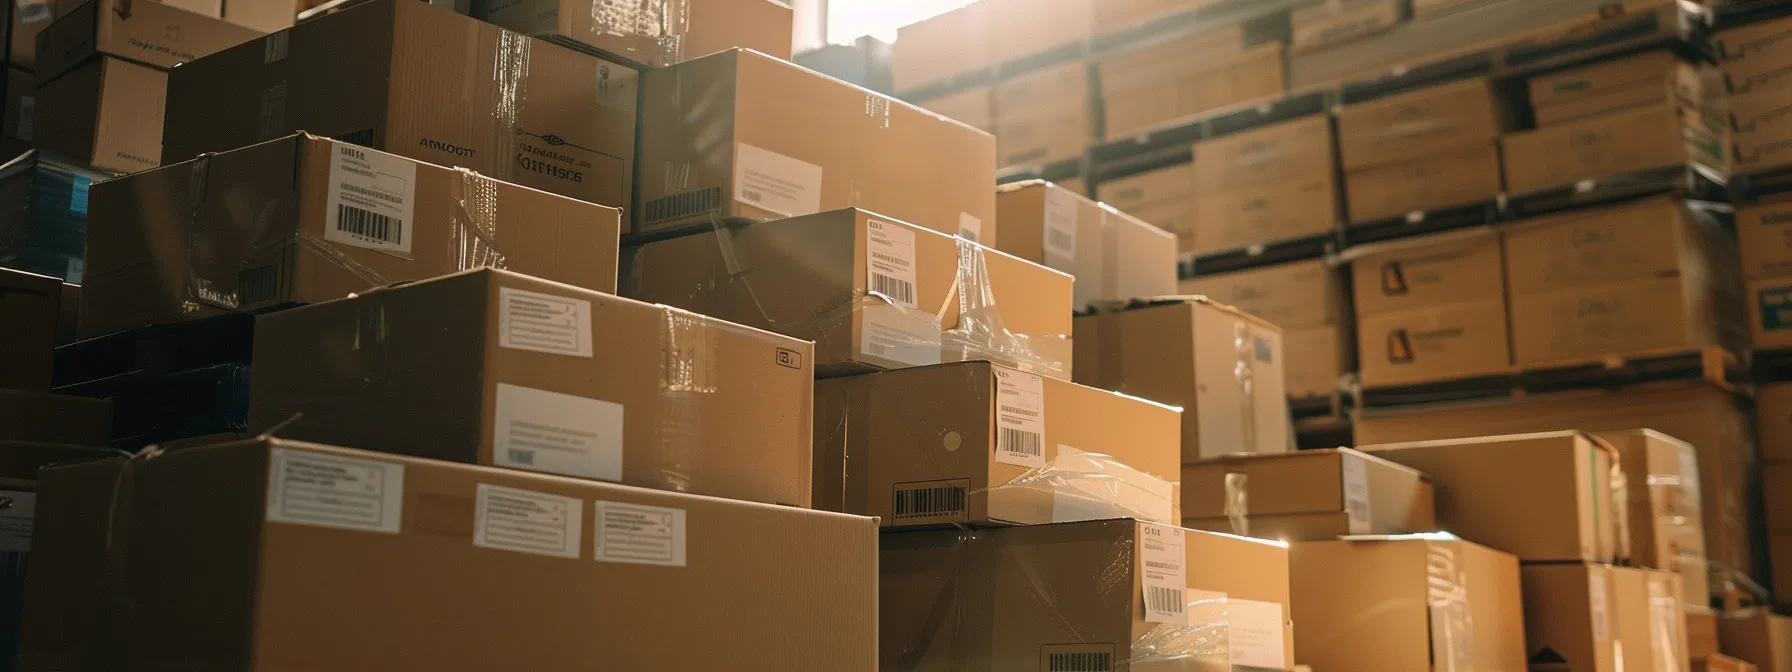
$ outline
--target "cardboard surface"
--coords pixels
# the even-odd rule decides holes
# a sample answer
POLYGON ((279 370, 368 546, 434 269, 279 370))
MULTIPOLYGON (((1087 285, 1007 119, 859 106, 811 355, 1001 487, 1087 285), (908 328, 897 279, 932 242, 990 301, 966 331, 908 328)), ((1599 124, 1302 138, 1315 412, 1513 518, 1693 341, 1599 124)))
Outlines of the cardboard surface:
POLYGON ((1792 669, 1792 618, 1773 614, 1763 609, 1752 609, 1737 613, 1723 613, 1718 619, 1721 647, 1725 654, 1753 664, 1762 672, 1782 672, 1792 669))
POLYGON ((36 97, 35 92, 35 77, 31 72, 15 67, 7 67, 4 84, 5 103, 4 112, 0 114, 0 138, 9 138, 28 142, 32 139, 36 97))
POLYGON ((1338 130, 1341 162, 1346 172, 1414 160, 1450 148, 1466 146, 1484 147, 1496 141, 1506 123, 1490 82, 1484 79, 1472 79, 1421 89, 1414 92, 1341 107, 1338 112, 1338 130))
POLYGON ((638 0, 487 0, 473 3, 472 16, 524 34, 571 42, 652 67, 663 67, 731 48, 749 48, 787 61, 791 57, 793 9, 775 0, 661 0, 643 3, 638 0))
POLYGON ((1513 371, 1509 345, 1507 307, 1503 299, 1483 299, 1373 315, 1359 315, 1357 322, 1357 350, 1362 384, 1372 387, 1384 387, 1505 374, 1513 371))
POLYGON ((1728 97, 1728 103, 1731 117, 1732 171, 1739 173, 1753 172, 1792 163, 1792 122, 1788 122, 1788 112, 1792 110, 1792 87, 1779 86, 1728 97))
POLYGON ((1749 24, 1723 31, 1714 38, 1728 88, 1735 93, 1745 93, 1761 88, 1776 87, 1782 84, 1792 61, 1792 23, 1782 19, 1749 24))
POLYGON ((1619 360, 1623 358, 1691 352, 1710 346, 1719 346, 1740 341, 1724 334, 1739 334, 1739 329, 1725 329, 1714 311, 1719 301, 1672 278, 1628 281, 1513 297, 1511 310, 1514 362, 1521 367, 1547 368, 1619 360))
POLYGON ((1033 524, 1124 517, 1174 525, 1178 503, 1174 490, 1181 453, 1180 414, 1176 408, 977 361, 822 380, 816 383, 815 496, 816 507, 878 517, 886 527, 965 523, 1033 524))
POLYGON ((1337 324, 1348 307, 1341 273, 1324 260, 1313 260, 1197 277, 1179 282, 1180 293, 1206 296, 1249 313, 1289 330, 1337 324))
POLYGON ((1481 202, 1497 197, 1502 191, 1499 153, 1496 143, 1486 142, 1457 148, 1384 165, 1346 171, 1345 182, 1350 222, 1366 222, 1406 215, 1413 212, 1481 202))
POLYGON ((0 322, 6 325, 0 332, 0 389, 7 389, 46 392, 50 389, 54 347, 58 344, 57 328, 60 317, 61 279, 10 269, 0 269, 0 322))
POLYGON ((31 125, 33 142, 44 149, 109 172, 126 173, 158 167, 162 144, 163 106, 167 80, 166 72, 125 60, 104 56, 91 60, 42 85, 34 94, 34 117, 31 125))
POLYGON ((1727 167, 1723 126, 1670 102, 1629 108, 1528 131, 1507 134, 1501 138, 1504 175, 1510 193, 1520 194, 1546 188, 1570 185, 1581 180, 1679 165, 1701 165, 1724 171, 1727 167))
POLYGON ((1719 649, 1719 641, 1717 619, 1717 613, 1706 604, 1702 604, 1697 607, 1692 607, 1689 599, 1689 608, 1685 615, 1686 627, 1688 635, 1688 648, 1690 655, 1696 659, 1700 657, 1718 655, 1719 649))
POLYGON ((1080 310, 1097 301, 1176 294, 1176 247, 1173 234, 1107 206, 1090 200, 1062 186, 1039 180, 997 187, 997 220, 992 227, 985 223, 984 234, 1001 243, 996 248, 1026 260, 1058 269, 1074 277, 1072 310, 1080 310))
POLYGON ((1080 156, 1094 138, 1095 129, 1089 101, 1089 66, 1081 62, 1070 62, 1001 81, 994 86, 995 134, 998 166, 1037 165, 1080 156))
POLYGON ((994 64, 993 41, 987 38, 991 31, 989 20, 990 3, 974 2, 967 5, 900 28, 897 32, 897 40, 892 46, 891 65, 895 91, 901 92, 940 81, 959 74, 989 68, 994 64))
POLYGON ((1601 432, 1596 435, 1611 444, 1618 451, 1620 466, 1626 477, 1625 500, 1626 520, 1631 562, 1638 566, 1679 573, 1684 594, 1702 597, 1710 594, 1696 451, 1691 444, 1653 430, 1633 430, 1621 432, 1601 432))
POLYGON ((1345 328, 1337 326, 1318 327, 1286 330, 1284 334, 1285 363, 1284 368, 1285 387, 1290 398, 1297 399, 1329 396, 1342 388, 1341 378, 1345 373, 1355 371, 1356 352, 1352 336, 1345 328))
POLYGON ((111 442, 111 404, 109 400, 0 388, 0 441, 24 442, 70 446, 105 447, 111 442))
POLYGON ((1285 69, 1282 45, 1278 42, 1244 49, 1243 30, 1241 26, 1206 33, 1102 61, 1100 71, 1106 139, 1121 139, 1154 126, 1190 116, 1278 95, 1284 90, 1285 69))
POLYGON ((1755 396, 1755 425, 1758 430, 1758 445, 1759 456, 1762 461, 1792 460, 1792 381, 1761 385, 1757 388, 1755 396))
POLYGON ((1094 5, 1095 33, 1100 35, 1170 17, 1214 4, 1218 0, 1102 0, 1094 5))
POLYGON ((1298 54, 1313 52, 1382 33, 1395 27, 1406 18, 1406 4, 1398 0, 1326 0, 1322 4, 1296 9, 1292 14, 1292 52, 1298 54))
POLYGON ((193 315, 325 301, 399 281, 417 280, 488 265, 603 292, 615 292, 620 211, 328 139, 298 134, 99 184, 91 189, 82 334, 91 337, 138 326, 175 321, 193 315), (337 184, 369 172, 387 174, 385 180, 337 184))
POLYGON ((36 36, 36 55, 33 67, 41 81, 46 81, 77 66, 95 53, 130 59, 155 68, 165 70, 243 43, 261 35, 261 31, 223 21, 216 12, 202 13, 164 2, 134 2, 130 0, 91 0, 84 4, 58 1, 56 19, 36 36))
MULTIPOLYGON (((1136 216, 1137 211, 1150 207, 1190 201, 1194 193, 1194 170, 1192 164, 1181 164, 1113 180, 1105 180, 1099 183, 1097 196, 1099 200, 1136 216)), ((1169 230, 1176 230, 1163 223, 1146 218, 1149 222, 1169 230)))
POLYGON ((263 32, 274 32, 292 27, 296 20, 297 13, 306 8, 304 0, 229 0, 222 3, 221 17, 231 23, 248 27, 263 32))
MULTIPOLYGON (((1768 575, 1773 582, 1773 586, 1785 586, 1792 585, 1792 535, 1780 535, 1770 534, 1767 540, 1767 547, 1769 555, 1770 571, 1768 575)), ((1775 596, 1787 593, 1786 588, 1776 588, 1775 596)))
MULTIPOLYGON (((1613 577, 1613 569, 1603 564, 1577 564, 1523 565, 1522 570, 1526 654, 1533 666, 1560 664, 1571 670, 1594 672, 1613 672, 1628 668, 1628 657, 1622 654, 1620 620, 1627 615, 1616 611, 1616 594, 1624 590, 1613 577)), ((1636 615, 1640 617, 1648 615, 1646 609, 1636 615)))
POLYGON ((1304 179, 1334 179, 1334 147, 1332 123, 1327 115, 1315 115, 1195 143, 1192 187, 1197 194, 1205 195, 1233 190, 1249 185, 1300 181, 1304 179))
POLYGON ((1429 532, 1436 529, 1432 487, 1422 473, 1352 449, 1299 451, 1272 455, 1236 455, 1202 460, 1182 466, 1182 512, 1186 526, 1291 542, 1320 541, 1348 535, 1379 535, 1429 532), (1233 530, 1232 514, 1239 513, 1249 529, 1233 530))
POLYGON ((1201 300, 1179 301, 1076 317, 1075 343, 1082 362, 1076 367, 1074 380, 1082 384, 1146 398, 1183 408, 1182 458, 1185 462, 1237 452, 1272 453, 1289 451, 1289 420, 1283 373, 1282 329, 1229 307, 1201 300))
POLYGON ((1751 663, 1720 654, 1713 653, 1705 656, 1693 658, 1691 665, 1692 672, 1757 672, 1759 668, 1751 663))
POLYGON ((1482 229, 1428 236, 1361 248, 1351 262, 1353 302, 1358 316, 1371 316, 1470 301, 1503 300, 1504 291, 1500 284, 1488 280, 1501 277, 1504 259, 1502 239, 1482 229))
POLYGON ((55 17, 54 7, 56 3, 52 1, 38 4, 35 11, 16 10, 8 12, 8 54, 7 63, 11 66, 29 70, 35 67, 37 35, 50 25, 55 17))
POLYGON ((942 97, 929 99, 920 103, 921 107, 986 132, 991 132, 995 127, 993 87, 986 85, 972 88, 942 97))
POLYGON ((1093 9, 1099 0, 988 0, 992 33, 992 56, 996 63, 1011 61, 1057 48, 1062 48, 1088 40, 1093 22, 1093 9))
POLYGON ((1686 63, 1670 50, 1657 50, 1532 78, 1527 85, 1538 125, 1545 126, 1637 106, 1682 101, 1697 107, 1706 99, 1704 76, 1699 68, 1686 63))
POLYGON ((704 317, 488 268, 265 315, 257 323, 249 426, 252 434, 279 425, 283 436, 430 458, 554 473, 676 491, 795 506, 809 505, 813 352, 808 343, 704 317), (379 340, 380 348, 352 348, 357 340, 379 340), (382 315, 378 332, 369 331, 368 314, 382 315))
POLYGON ((1336 180, 1327 169, 1292 181, 1251 185, 1220 192, 1202 194, 1195 198, 1192 226, 1185 235, 1180 231, 1182 251, 1202 254, 1236 250, 1254 245, 1325 235, 1333 232, 1340 221, 1336 180))
POLYGON ((1072 278, 1064 273, 951 236, 861 210, 847 209, 656 241, 632 250, 625 264, 624 295, 816 342, 816 372, 832 376, 953 361, 989 358, 1068 380, 1072 370, 1071 322, 1072 278))
POLYGON ((1737 243, 1743 278, 1751 280, 1771 278, 1792 277, 1792 199, 1772 202, 1760 202, 1736 207, 1735 219, 1737 243))
POLYGON ((1770 278, 1761 280, 1754 280, 1747 283, 1744 296, 1750 320, 1750 336, 1753 346, 1759 349, 1772 349, 1792 347, 1792 278, 1770 278))

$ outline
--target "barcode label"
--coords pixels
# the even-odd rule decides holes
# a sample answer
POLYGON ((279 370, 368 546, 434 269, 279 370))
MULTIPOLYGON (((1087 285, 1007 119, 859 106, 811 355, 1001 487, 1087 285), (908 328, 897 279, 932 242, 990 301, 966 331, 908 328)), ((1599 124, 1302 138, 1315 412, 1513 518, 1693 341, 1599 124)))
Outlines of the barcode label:
POLYGON ((1147 610, 1169 614, 1183 614, 1185 610, 1185 590, 1158 586, 1148 586, 1143 589, 1147 610))
POLYGON ((965 487, 951 484, 916 487, 897 490, 894 494, 892 515, 898 520, 915 518, 960 517, 965 513, 967 494, 965 487))
POLYGON ((1341 454, 1342 487, 1344 500, 1343 504, 1347 517, 1349 535, 1363 535, 1374 534, 1366 461, 1354 455, 1341 454))
POLYGON ((333 148, 324 237, 328 241, 409 257, 413 237, 406 232, 413 220, 416 164, 403 158, 354 145, 337 143, 333 148))
POLYGON ((901 225, 874 219, 868 219, 866 248, 869 291, 882 295, 894 304, 911 310, 918 308, 915 286, 917 280, 915 232, 901 225))
POLYGON ((1144 620, 1186 627, 1189 623, 1184 594, 1188 586, 1185 565, 1185 542, 1182 529, 1167 525, 1139 522, 1137 530, 1138 544, 1138 565, 1144 605, 1144 620))
POLYGON ((906 305, 915 304, 913 283, 900 280, 874 272, 871 277, 871 291, 885 295, 895 302, 906 305))
POLYGON ((1609 639, 1609 599, 1603 569, 1598 567, 1590 567, 1588 578, 1588 592, 1592 619, 1593 633, 1594 640, 1603 641, 1609 639))
POLYGON ((1090 652, 1077 652, 1075 653, 1054 653, 1048 654, 1047 672, 1112 672, 1112 653, 1090 652))
POLYGON ((593 357, 591 314, 591 302, 584 299, 503 287, 499 291, 500 347, 585 358, 593 357))
POLYGON ((1030 468, 1039 468, 1046 464, 1042 447, 1045 422, 1043 411, 1044 382, 1040 376, 997 367, 993 369, 997 380, 996 395, 998 433, 995 458, 997 462, 1030 468))
POLYGON ((1080 202, 1073 194, 1059 188, 1052 188, 1047 191, 1044 210, 1044 249, 1046 265, 1069 271, 1077 256, 1077 234, 1080 202))
POLYGON ((618 481, 622 478, 624 405, 607 401, 507 384, 498 382, 495 387, 492 460, 498 466, 608 481, 618 481))
POLYGON ((604 501, 595 502, 595 527, 594 558, 600 562, 686 567, 686 511, 682 509, 604 501))
POLYGON ((1232 598, 1227 600, 1226 611, 1229 657, 1233 666, 1241 668, 1282 670, 1287 669, 1284 604, 1274 602, 1263 602, 1232 598))

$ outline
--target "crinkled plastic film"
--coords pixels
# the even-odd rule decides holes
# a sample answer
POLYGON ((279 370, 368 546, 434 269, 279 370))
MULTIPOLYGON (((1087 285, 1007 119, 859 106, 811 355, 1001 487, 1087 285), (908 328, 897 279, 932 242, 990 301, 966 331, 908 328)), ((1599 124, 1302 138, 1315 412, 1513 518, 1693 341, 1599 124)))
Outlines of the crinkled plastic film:
POLYGON ((500 158, 508 169, 504 177, 508 181, 515 181, 518 164, 515 160, 517 137, 521 131, 520 114, 527 97, 526 85, 530 68, 531 38, 508 30, 499 30, 493 57, 492 98, 490 106, 494 118, 492 128, 492 156, 500 158))
POLYGON ((1231 670, 1229 602, 1224 594, 1190 590, 1184 607, 1189 619, 1189 625, 1159 623, 1132 642, 1127 663, 1131 672, 1176 671, 1196 670, 1218 672, 1231 670))
POLYGON ((1229 471, 1225 476, 1224 483, 1225 490, 1224 513, 1229 520, 1234 534, 1241 536, 1249 536, 1248 505, 1248 474, 1229 471))
POLYGON ((1125 518, 1178 526, 1172 516, 1175 487, 1172 483, 1131 467, 1108 455, 1059 446, 1058 458, 1027 471, 1003 484, 970 493, 975 494, 1022 490, 1042 492, 1050 495, 1054 501, 1052 522, 1065 522, 1125 518))
MULTIPOLYGON (((941 345, 944 359, 951 361, 988 361, 1027 372, 1057 378, 1066 378, 1068 373, 1066 363, 1037 353, 1031 336, 1010 332, 1004 325, 990 281, 984 246, 958 238, 958 271, 956 285, 958 301, 958 320, 956 325, 942 333, 941 345)), ((1045 338, 1066 339, 1063 335, 1045 338)))
POLYGON ((714 381, 715 341, 711 338, 713 321, 703 316, 669 307, 662 307, 661 377, 657 452, 659 479, 665 489, 684 492, 691 489, 701 466, 695 461, 703 442, 703 408, 717 391, 714 381))
POLYGON ((592 30, 594 34, 639 39, 653 44, 653 52, 637 59, 651 65, 669 65, 683 60, 684 38, 690 22, 687 0, 591 0, 590 15, 592 30))
POLYGON ((1236 357, 1234 369, 1234 378, 1239 388, 1241 402, 1239 408, 1241 415, 1240 425, 1244 451, 1257 452, 1260 448, 1257 435, 1256 410, 1254 401, 1255 385, 1255 372, 1253 364, 1255 360, 1255 345, 1251 330, 1246 322, 1240 321, 1234 324, 1234 350, 1236 357))
POLYGON ((456 168, 459 178, 454 184, 453 198, 454 202, 452 240, 457 270, 466 270, 479 267, 506 268, 505 256, 496 244, 498 215, 497 185, 494 181, 465 168, 456 168))
POLYGON ((1681 650, 1676 623, 1685 623, 1680 601, 1670 594, 1662 583, 1651 580, 1647 582, 1649 611, 1648 615, 1649 629, 1649 644, 1653 653, 1651 666, 1648 672, 1680 672, 1682 661, 1687 660, 1687 652, 1681 650))
MULTIPOLYGON (((1683 572, 1688 568, 1696 568, 1707 573, 1711 570, 1703 546, 1702 496, 1697 456, 1693 446, 1683 443, 1675 443, 1678 473, 1651 473, 1646 476, 1644 486, 1648 488, 1651 496, 1672 503, 1659 514, 1655 528, 1658 534, 1671 530, 1674 538, 1699 542, 1695 548, 1680 544, 1674 544, 1675 554, 1674 565, 1663 569, 1683 572)), ((1708 595, 1687 595, 1687 602, 1703 604, 1708 595)))
POLYGON ((1613 562, 1632 558, 1632 542, 1630 534, 1629 493, 1632 484, 1619 463, 1618 457, 1614 454, 1608 477, 1612 494, 1616 549, 1616 557, 1613 562))
POLYGON ((1444 543, 1428 543, 1427 548, 1427 597, 1430 619, 1432 669, 1436 672, 1473 672, 1473 626, 1469 608, 1466 577, 1453 545, 1444 543))

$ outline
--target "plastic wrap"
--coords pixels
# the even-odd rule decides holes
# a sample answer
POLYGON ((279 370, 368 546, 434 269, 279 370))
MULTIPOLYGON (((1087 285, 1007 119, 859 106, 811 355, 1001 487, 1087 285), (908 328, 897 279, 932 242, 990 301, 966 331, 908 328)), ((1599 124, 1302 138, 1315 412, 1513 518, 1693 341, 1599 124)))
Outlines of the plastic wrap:
MULTIPOLYGON (((1468 603, 1467 581, 1452 544, 1427 544, 1427 596, 1431 625, 1433 671, 1438 672, 1473 672, 1474 668, 1472 619, 1468 603)), ((1441 535, 1449 540, 1455 540, 1451 535, 1441 535)))
POLYGON ((1017 491, 1033 491, 1047 494, 1053 501, 1052 523, 1063 522, 1125 518, 1172 525, 1180 524, 1173 518, 1175 484, 1131 467, 1108 455, 1083 451, 1060 445, 1057 459, 1027 471, 1003 484, 970 493, 990 494, 1017 491))
POLYGON ((663 357, 660 384, 660 430, 657 434, 660 489, 689 492, 700 469, 697 460, 703 446, 703 406, 711 401, 717 391, 713 369, 715 342, 710 338, 712 319, 663 306, 663 324, 661 350, 663 357))
POLYGON ((670 65, 684 60, 684 37, 688 27, 689 18, 688 0, 591 0, 590 10, 591 30, 594 35, 630 38, 631 52, 625 55, 654 66, 670 65))
POLYGON ((1248 485, 1248 474, 1229 471, 1225 476, 1225 496, 1224 511, 1232 526, 1234 534, 1241 536, 1249 536, 1248 485))
MULTIPOLYGON (((958 270, 956 288, 958 307, 958 320, 956 325, 942 332, 941 345, 944 359, 950 361, 988 361, 1032 373, 1067 379, 1069 375, 1069 363, 1044 355, 1043 349, 1033 345, 1034 337, 1013 333, 1005 327, 990 281, 986 258, 987 248, 959 237, 956 241, 958 248, 958 270)), ((1058 335, 1055 340, 1068 341, 1068 335, 1058 335)))

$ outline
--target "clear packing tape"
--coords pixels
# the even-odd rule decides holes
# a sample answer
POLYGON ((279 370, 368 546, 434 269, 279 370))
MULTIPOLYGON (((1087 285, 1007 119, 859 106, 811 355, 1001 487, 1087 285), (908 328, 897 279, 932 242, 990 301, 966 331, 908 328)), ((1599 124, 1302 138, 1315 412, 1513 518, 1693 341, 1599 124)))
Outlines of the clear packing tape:
POLYGON ((653 66, 669 65, 683 60, 684 37, 689 27, 689 15, 688 0, 591 0, 590 12, 591 30, 594 35, 627 38, 637 42, 630 45, 631 53, 620 54, 653 66))
POLYGON ((970 493, 987 495, 993 500, 1012 494, 1042 494, 1052 500, 1052 523, 1120 518, 1128 518, 1176 526, 1180 522, 1173 520, 1175 484, 1126 465, 1111 456, 1059 446, 1057 459, 1027 471, 1003 484, 970 493))
POLYGON ((1427 553, 1427 600, 1429 613, 1433 669, 1437 672, 1474 672, 1473 639, 1473 624, 1469 604, 1466 576, 1452 544, 1442 543, 1429 543, 1427 553))

